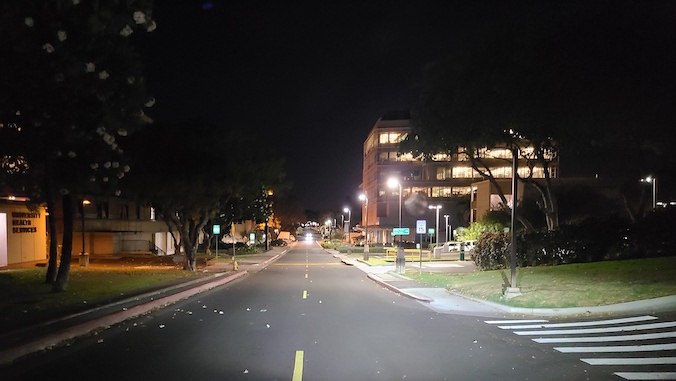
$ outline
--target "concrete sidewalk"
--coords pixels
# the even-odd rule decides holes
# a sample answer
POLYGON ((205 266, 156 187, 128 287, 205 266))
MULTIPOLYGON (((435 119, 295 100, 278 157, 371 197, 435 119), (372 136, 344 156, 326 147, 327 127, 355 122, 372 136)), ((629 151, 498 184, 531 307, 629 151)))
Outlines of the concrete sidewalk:
MULTIPOLYGON (((667 311, 676 311, 676 295, 646 300, 596 307, 554 308, 526 308, 512 307, 501 304, 478 299, 451 292, 443 288, 435 288, 422 284, 395 272, 395 265, 377 266, 372 266, 362 261, 333 250, 326 251, 346 264, 351 265, 366 273, 368 278, 374 281, 382 286, 407 297, 420 301, 432 309, 440 313, 468 314, 481 316, 514 315, 550 317, 610 313, 651 313, 667 311)), ((461 273, 475 271, 474 263, 470 261, 453 261, 451 262, 423 262, 423 268, 426 272, 449 273, 461 273)), ((407 262, 406 267, 419 269, 419 262, 407 262)))
POLYGON ((166 306, 200 293, 241 278, 247 274, 254 273, 263 269, 288 251, 287 247, 273 247, 269 251, 241 257, 237 259, 239 267, 235 272, 232 263, 219 263, 207 265, 202 271, 214 274, 209 276, 146 293, 108 304, 79 313, 0 335, 0 365, 7 364, 31 353, 37 352, 89 333, 147 313, 154 309, 166 306))

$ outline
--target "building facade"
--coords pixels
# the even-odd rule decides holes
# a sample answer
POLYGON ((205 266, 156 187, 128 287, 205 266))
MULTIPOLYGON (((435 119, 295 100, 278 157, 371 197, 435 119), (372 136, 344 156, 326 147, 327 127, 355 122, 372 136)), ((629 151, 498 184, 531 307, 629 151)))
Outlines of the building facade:
MULTIPOLYGON (((401 227, 409 227, 409 234, 400 237, 405 241, 419 240, 415 237, 416 221, 425 220, 427 229, 435 229, 430 240, 435 241, 438 230, 440 242, 452 239, 452 233, 458 226, 466 226, 472 221, 477 221, 489 210, 499 207, 500 201, 495 190, 480 173, 473 169, 463 149, 453 155, 444 154, 436 155, 430 160, 423 160, 408 154, 399 154, 399 144, 411 130, 409 113, 391 113, 380 118, 369 133, 363 147, 363 171, 361 188, 366 197, 362 205, 362 227, 367 227, 369 243, 391 244, 394 240, 392 234, 393 228, 398 227, 401 213, 401 227), (400 186, 390 187, 387 181, 392 178, 397 179, 400 186), (400 205, 400 188, 401 192, 401 209, 400 205)), ((507 200, 511 203, 512 152, 506 148, 485 148, 478 153, 501 185, 507 200)), ((519 174, 526 177, 532 170, 533 178, 544 178, 543 168, 530 168, 522 161, 518 167, 519 174)), ((550 165, 550 175, 556 178, 558 170, 558 158, 552 158, 550 165)))
POLYGON ((1 196, 0 201, 0 267, 22 263, 45 262, 47 255, 46 214, 44 208, 31 209, 27 208, 26 200, 19 197, 9 196, 1 196))
MULTIPOLYGON (((81 198, 75 207, 73 233, 73 255, 83 252, 92 255, 111 255, 123 253, 153 253, 159 255, 174 254, 173 240, 165 222, 156 220, 154 210, 135 203, 120 197, 92 196, 85 198, 81 198)), ((61 204, 57 203, 56 208, 57 228, 59 232, 57 240, 61 246, 61 234, 63 227, 61 204)))

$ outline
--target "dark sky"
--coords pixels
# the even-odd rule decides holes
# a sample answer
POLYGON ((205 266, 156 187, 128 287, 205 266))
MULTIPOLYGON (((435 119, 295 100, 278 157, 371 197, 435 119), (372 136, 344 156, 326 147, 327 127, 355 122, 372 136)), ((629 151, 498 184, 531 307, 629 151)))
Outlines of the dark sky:
MULTIPOLYGON (((363 142, 377 119, 388 111, 409 109, 414 93, 413 88, 425 64, 453 52, 467 48, 504 19, 517 17, 527 23, 530 18, 555 17, 562 7, 571 8, 574 2, 565 1, 555 6, 549 1, 534 7, 537 2, 487 1, 291 1, 216 0, 210 1, 155 1, 154 17, 158 25, 157 30, 142 38, 140 47, 145 63, 150 92, 157 98, 156 107, 148 113, 156 120, 208 119, 225 128, 271 139, 282 156, 286 157, 287 178, 293 183, 292 193, 305 208, 319 210, 341 207, 351 200, 355 206, 361 180, 363 142)), ((597 10, 606 4, 611 13, 619 1, 595 1, 597 10)))

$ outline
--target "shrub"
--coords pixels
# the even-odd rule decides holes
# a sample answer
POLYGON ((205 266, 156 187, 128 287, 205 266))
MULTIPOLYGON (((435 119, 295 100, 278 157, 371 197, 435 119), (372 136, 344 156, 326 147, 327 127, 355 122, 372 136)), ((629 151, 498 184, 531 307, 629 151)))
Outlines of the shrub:
MULTIPOLYGON (((633 224, 614 217, 600 218, 588 218, 576 224, 563 225, 556 231, 521 234, 517 237, 517 265, 521 267, 530 266, 593 262, 606 260, 633 259, 676 255, 676 236, 671 231, 669 227, 676 225, 676 209, 664 209, 654 212, 633 224)), ((472 257, 479 270, 501 269, 508 267, 511 253, 511 238, 509 233, 502 233, 484 229, 476 243, 472 257)))
POLYGON ((472 223, 469 227, 461 227, 457 229, 456 240, 460 241, 473 240, 478 240, 481 235, 486 232, 500 233, 504 231, 505 225, 497 222, 488 222, 480 221, 472 223))
POLYGON ((490 231, 486 231, 477 238, 473 252, 470 257, 475 263, 478 269, 483 271, 487 270, 502 269, 508 267, 509 262, 508 260, 511 250, 510 235, 505 233, 498 233, 490 231))
POLYGON ((676 255, 676 235, 671 231, 671 227, 676 226, 676 208, 668 208, 664 209, 658 209, 639 221, 628 229, 623 244, 636 251, 636 257, 651 257, 672 256, 676 255))

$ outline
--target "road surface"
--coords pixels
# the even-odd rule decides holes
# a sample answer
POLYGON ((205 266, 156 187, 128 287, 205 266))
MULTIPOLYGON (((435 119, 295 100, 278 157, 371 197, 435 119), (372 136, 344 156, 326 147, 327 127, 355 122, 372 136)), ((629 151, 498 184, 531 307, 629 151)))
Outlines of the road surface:
POLYGON ((388 290, 369 280, 362 271, 344 264, 312 242, 301 242, 265 269, 223 286, 57 348, 30 357, 0 370, 2 380, 358 380, 605 380, 644 379, 645 373, 676 378, 674 338, 676 317, 650 315, 597 317, 584 319, 540 320, 509 316, 474 316, 436 313, 423 304, 388 290), (622 338, 629 334, 653 335, 634 339, 622 338))

